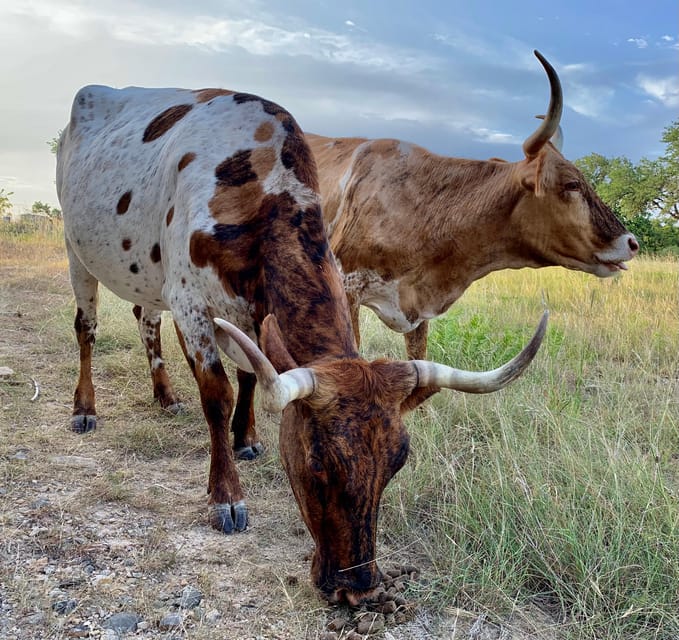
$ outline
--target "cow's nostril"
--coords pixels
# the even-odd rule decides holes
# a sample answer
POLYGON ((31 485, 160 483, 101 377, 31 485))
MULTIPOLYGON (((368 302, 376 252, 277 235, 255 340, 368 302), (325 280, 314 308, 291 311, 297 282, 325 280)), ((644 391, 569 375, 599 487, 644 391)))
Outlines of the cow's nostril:
POLYGON ((637 252, 638 251, 640 247, 638 242, 634 236, 630 235, 628 239, 628 243, 629 247, 633 252, 637 252))

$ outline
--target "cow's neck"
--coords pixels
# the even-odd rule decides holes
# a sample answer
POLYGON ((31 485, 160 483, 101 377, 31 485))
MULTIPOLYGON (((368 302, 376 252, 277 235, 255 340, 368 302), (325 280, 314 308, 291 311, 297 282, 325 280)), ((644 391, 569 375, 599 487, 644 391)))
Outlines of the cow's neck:
POLYGON ((289 352, 300 366, 322 358, 358 357, 347 300, 344 291, 341 276, 331 253, 318 211, 300 224, 300 241, 303 247, 298 247, 285 236, 273 233, 267 242, 267 250, 263 258, 263 287, 265 302, 260 314, 260 322, 267 313, 273 313, 276 317, 289 352), (283 237, 283 241, 277 241, 277 237, 283 237))
POLYGON ((439 257, 438 264, 447 274, 449 285, 460 294, 474 281, 496 270, 532 266, 532 259, 522 241, 517 241, 516 234, 512 232, 512 213, 527 192, 516 178, 517 163, 489 161, 463 161, 450 159, 445 171, 435 171, 424 163, 416 178, 422 181, 423 193, 429 193, 428 201, 422 203, 421 216, 430 218, 424 222, 430 229, 428 244, 439 257))

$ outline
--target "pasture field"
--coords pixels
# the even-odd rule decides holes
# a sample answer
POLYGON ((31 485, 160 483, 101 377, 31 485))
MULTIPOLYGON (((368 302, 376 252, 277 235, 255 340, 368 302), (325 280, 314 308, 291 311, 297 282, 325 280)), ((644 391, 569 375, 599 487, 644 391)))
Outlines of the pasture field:
MULTIPOLYGON (((679 637, 679 263, 645 257, 630 262, 630 271, 607 281, 554 268, 496 273, 474 284, 447 315, 431 323, 429 357, 463 368, 492 368, 515 353, 528 340, 546 303, 551 313, 547 339, 527 374, 505 390, 484 397, 442 391, 406 418, 411 436, 411 456, 383 496, 379 532, 380 565, 415 564, 423 574, 407 594, 418 606, 412 619, 370 637, 394 640, 434 638, 593 639, 675 639, 679 637)), ((117 638, 106 622, 116 613, 137 615, 137 628, 120 637, 210 639, 320 639, 336 610, 317 599, 309 580, 309 539, 277 456, 277 417, 258 410, 259 432, 268 449, 261 460, 238 463, 251 514, 251 527, 243 534, 225 537, 208 528, 205 494, 209 441, 196 389, 167 318, 162 334, 169 372, 188 409, 184 416, 168 416, 153 401, 147 366, 130 306, 102 288, 94 370, 100 424, 96 432, 82 437, 68 429, 78 362, 67 261, 58 229, 15 234, 0 226, 0 365, 15 372, 0 377, 0 638, 117 638), (200 605, 180 608, 177 601, 187 587, 201 592, 200 605), (174 626, 165 623, 173 612, 178 618, 174 626)), ((404 357, 403 341, 366 310, 362 316, 362 351, 366 357, 404 357)))

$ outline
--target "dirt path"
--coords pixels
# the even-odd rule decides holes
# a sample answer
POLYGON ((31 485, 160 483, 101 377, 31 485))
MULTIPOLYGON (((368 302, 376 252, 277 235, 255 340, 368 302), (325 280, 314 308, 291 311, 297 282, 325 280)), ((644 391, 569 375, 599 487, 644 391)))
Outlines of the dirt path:
MULTIPOLYGON (((309 556, 312 546, 277 457, 275 421, 261 415, 260 432, 270 447, 262 460, 238 465, 250 504, 251 525, 246 533, 222 536, 207 526, 205 489, 208 457, 207 432, 192 383, 178 353, 173 354, 177 385, 188 405, 188 414, 176 418, 163 413, 152 401, 144 357, 137 343, 130 309, 123 305, 111 317, 128 328, 120 333, 102 326, 94 364, 101 426, 87 437, 71 433, 68 427, 78 357, 71 329, 73 310, 66 263, 61 250, 45 250, 37 267, 32 255, 0 256, 0 365, 14 371, 0 376, 0 637, 4 639, 113 638, 271 639, 350 638, 355 622, 330 634, 327 624, 339 615, 354 618, 358 612, 328 607, 316 596, 309 579, 309 556)), ((370 637, 392 640, 427 638, 555 638, 539 614, 517 615, 500 626, 453 607, 439 615, 415 605, 405 621, 386 618, 386 628, 370 637)), ((383 566, 419 561, 381 543, 380 554, 388 557, 383 566)), ((420 564, 424 583, 428 569, 420 564)))

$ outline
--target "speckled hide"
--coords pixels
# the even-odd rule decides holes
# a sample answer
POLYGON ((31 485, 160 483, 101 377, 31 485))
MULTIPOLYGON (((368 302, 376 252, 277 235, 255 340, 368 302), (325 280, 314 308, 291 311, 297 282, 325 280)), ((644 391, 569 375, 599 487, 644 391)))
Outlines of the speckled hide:
MULTIPOLYGON (((80 433, 96 427, 95 393, 91 377, 91 353, 95 337, 98 282, 132 303, 150 362, 155 394, 163 407, 175 412, 180 406, 160 357, 159 311, 171 309, 185 355, 196 377, 213 444, 209 485, 212 525, 227 531, 245 529, 247 521, 244 499, 228 442, 228 424, 233 406, 233 392, 220 361, 217 345, 221 338, 212 321, 216 315, 230 320, 256 340, 263 317, 274 312, 290 350, 301 364, 321 355, 355 355, 344 293, 322 224, 314 160, 293 117, 278 105, 253 95, 217 89, 196 90, 128 88, 120 90, 102 86, 88 86, 78 91, 58 148, 57 188, 64 215, 66 243, 77 307, 75 327, 81 353, 81 374, 75 394, 72 428, 80 433)), ((250 402, 244 411, 235 411, 233 448, 241 458, 255 457, 261 450, 250 402)), ((240 388, 251 397, 255 378, 239 370, 240 388)), ((231 344, 222 339, 227 352, 231 344)))

